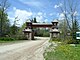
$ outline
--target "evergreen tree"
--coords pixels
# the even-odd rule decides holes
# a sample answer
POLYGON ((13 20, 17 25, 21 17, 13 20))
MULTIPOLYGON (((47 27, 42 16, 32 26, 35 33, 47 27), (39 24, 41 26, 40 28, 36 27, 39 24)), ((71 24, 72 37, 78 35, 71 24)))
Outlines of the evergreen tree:
POLYGON ((37 23, 36 18, 34 18, 34 23, 37 23))
POLYGON ((12 35, 16 35, 18 33, 19 27, 15 26, 17 25, 17 21, 18 21, 17 17, 15 17, 14 23, 10 28, 10 34, 12 35))
POLYGON ((8 16, 7 13, 3 13, 3 18, 2 18, 1 14, 2 16, 1 12, 2 13, 0 9, 0 17, 1 17, 0 20, 0 36, 3 36, 8 35, 10 30, 9 31, 10 27, 9 29, 10 25, 10 23, 8 18, 6 17, 8 16))
POLYGON ((6 12, 6 11, 8 8, 9 7, 8 0, 0 0, 0 35, 1 37, 6 35, 7 34, 8 34, 9 29, 8 31, 9 27, 9 21, 7 17, 8 16, 6 12))

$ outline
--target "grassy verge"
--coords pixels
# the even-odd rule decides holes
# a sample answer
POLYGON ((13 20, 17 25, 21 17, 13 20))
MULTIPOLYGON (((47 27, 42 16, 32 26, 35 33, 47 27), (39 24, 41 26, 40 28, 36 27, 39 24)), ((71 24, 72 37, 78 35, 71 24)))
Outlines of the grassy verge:
POLYGON ((9 45, 19 43, 26 42, 28 40, 17 40, 13 41, 0 41, 0 46, 5 45, 9 45))
POLYGON ((18 40, 14 38, 6 37, 0 37, 0 45, 4 45, 11 44, 18 43, 26 41, 27 40, 18 40))
MULTIPOLYGON (((58 46, 51 51, 45 52, 44 56, 45 58, 45 60, 80 60, 80 44, 78 44, 75 46, 76 45, 64 44, 59 44, 58 46)), ((48 47, 51 48, 53 46, 48 47)))

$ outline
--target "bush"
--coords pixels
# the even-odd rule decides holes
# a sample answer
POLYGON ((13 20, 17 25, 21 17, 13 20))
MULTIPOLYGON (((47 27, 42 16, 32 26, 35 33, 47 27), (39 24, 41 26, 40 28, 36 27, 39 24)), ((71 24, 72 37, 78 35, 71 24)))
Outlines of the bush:
POLYGON ((61 39, 59 38, 52 38, 51 41, 61 41, 61 39))
POLYGON ((65 39, 59 38, 52 38, 50 41, 50 42, 55 41, 62 42, 64 44, 79 44, 80 42, 80 40, 77 40, 73 39, 73 41, 71 37, 66 37, 65 39))
POLYGON ((49 35, 50 37, 49 32, 45 32, 44 34, 43 32, 43 37, 49 37, 49 35))
POLYGON ((27 40, 27 37, 24 35, 17 35, 15 38, 18 40, 27 40))
POLYGON ((10 37, 14 38, 16 40, 27 40, 27 37, 24 35, 14 35, 10 37))
POLYGON ((2 37, 1 36, 0 41, 14 41, 16 39, 9 37, 2 37))
POLYGON ((79 44, 79 40, 75 40, 69 39, 70 40, 65 40, 64 43, 71 44, 79 44))

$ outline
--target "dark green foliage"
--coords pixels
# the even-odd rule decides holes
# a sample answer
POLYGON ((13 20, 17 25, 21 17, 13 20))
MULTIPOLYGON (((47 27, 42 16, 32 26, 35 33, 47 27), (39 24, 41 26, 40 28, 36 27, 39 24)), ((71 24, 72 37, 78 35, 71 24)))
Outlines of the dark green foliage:
POLYGON ((36 23, 37 23, 36 18, 34 18, 33 22, 36 23))
POLYGON ((9 37, 2 37, 1 36, 0 41, 14 41, 16 39, 9 37))
POLYGON ((33 23, 37 23, 36 17, 35 17, 30 21, 33 23))

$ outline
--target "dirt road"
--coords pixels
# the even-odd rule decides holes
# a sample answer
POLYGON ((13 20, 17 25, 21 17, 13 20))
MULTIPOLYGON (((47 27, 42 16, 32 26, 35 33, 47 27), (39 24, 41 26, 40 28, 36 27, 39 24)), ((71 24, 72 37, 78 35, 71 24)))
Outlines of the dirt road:
POLYGON ((32 41, 34 40, 28 41, 27 41, 20 43, 12 44, 8 45, 0 46, 0 60, 44 60, 43 55, 44 50, 48 44, 48 42, 49 38, 47 37, 42 38, 44 37, 36 37, 39 39, 32 41))

